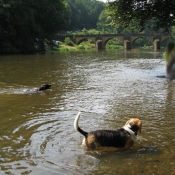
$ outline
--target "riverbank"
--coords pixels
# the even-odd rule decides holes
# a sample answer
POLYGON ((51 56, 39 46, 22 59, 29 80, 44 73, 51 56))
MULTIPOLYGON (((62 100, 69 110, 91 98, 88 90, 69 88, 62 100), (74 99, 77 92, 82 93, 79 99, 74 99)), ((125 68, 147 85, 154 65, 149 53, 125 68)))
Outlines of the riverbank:
MULTIPOLYGON (((70 39, 71 38, 67 37, 64 42, 60 42, 56 44, 53 44, 52 47, 50 47, 48 46, 46 50, 50 52, 50 51, 63 52, 67 52, 72 51, 76 52, 81 51, 95 51, 97 49, 95 45, 92 41, 93 40, 88 39, 88 40, 83 42, 78 45, 74 44, 70 39)), ((106 45, 105 51, 106 50, 123 50, 124 48, 122 43, 117 41, 118 40, 112 39, 106 45)), ((153 46, 146 45, 146 44, 139 47, 135 47, 134 49, 148 50, 153 48, 151 47, 153 46)), ((54 40, 53 42, 55 42, 54 40)))
MULTIPOLYGON (((85 42, 80 43, 82 44, 76 45, 70 42, 67 43, 63 42, 59 42, 59 46, 54 46, 52 49, 48 47, 46 50, 49 51, 53 50, 54 51, 62 52, 77 51, 77 52, 80 51, 95 51, 96 49, 96 48, 95 44, 91 41, 83 41, 85 42)), ((121 50, 125 48, 124 47, 119 45, 106 45, 106 50, 113 50, 117 49, 121 50)))
MULTIPOLYGON (((59 47, 53 47, 51 50, 50 48, 46 50, 49 52, 51 51, 62 52, 70 52, 74 51, 72 52, 87 51, 93 51, 97 50, 95 46, 96 45, 92 43, 88 43, 84 42, 79 45, 75 45, 75 44, 72 46, 67 45, 64 43, 60 42, 60 43, 59 47)), ((106 49, 104 50, 123 50, 124 48, 123 46, 119 45, 106 45, 106 49)), ((149 46, 148 46, 142 46, 144 47, 137 48, 133 48, 133 49, 148 50, 153 48, 149 46)))
POLYGON ((86 41, 78 45, 72 44, 68 44, 61 42, 60 41, 59 48, 57 49, 59 52, 72 51, 87 51, 96 50, 95 44, 90 42, 91 41, 86 41))

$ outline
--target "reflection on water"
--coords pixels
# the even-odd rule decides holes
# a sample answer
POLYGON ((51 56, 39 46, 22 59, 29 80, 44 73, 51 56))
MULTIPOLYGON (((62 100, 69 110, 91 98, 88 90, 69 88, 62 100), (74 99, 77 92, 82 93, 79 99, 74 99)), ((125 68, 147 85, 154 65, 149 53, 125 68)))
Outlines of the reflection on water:
POLYGON ((128 52, 117 51, 109 52, 101 51, 103 52, 51 54, 42 55, 0 56, 0 121, 0 174, 61 174, 126 174, 175 174, 174 162, 175 144, 175 121, 174 117, 175 105, 175 81, 171 81, 161 77, 165 74, 165 62, 160 60, 162 56, 162 52, 150 52, 146 51, 128 52), (86 151, 81 145, 83 137, 79 133, 74 130, 73 125, 74 119, 78 111, 82 111, 82 115, 79 123, 82 128, 87 131, 91 131, 95 129, 115 129, 121 127, 130 118, 134 116, 140 118, 143 122, 143 128, 133 148, 124 152, 119 152, 107 150, 86 151), (32 89, 45 83, 49 83, 53 86, 51 89, 41 93, 24 93, 23 89, 32 89))

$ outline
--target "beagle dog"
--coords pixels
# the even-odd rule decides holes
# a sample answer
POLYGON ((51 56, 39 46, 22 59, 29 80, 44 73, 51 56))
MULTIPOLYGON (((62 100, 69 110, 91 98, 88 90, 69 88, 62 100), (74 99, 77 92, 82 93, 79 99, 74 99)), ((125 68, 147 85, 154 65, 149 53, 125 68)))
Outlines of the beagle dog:
POLYGON ((99 147, 109 147, 122 148, 125 150, 129 149, 130 148, 134 145, 134 142, 136 139, 138 131, 141 133, 142 121, 137 118, 132 118, 126 122, 126 123, 123 127, 116 130, 98 130, 90 132, 87 132, 83 130, 78 126, 78 122, 81 114, 81 112, 79 112, 74 121, 74 128, 79 132, 85 137, 82 143, 85 146, 89 149, 93 150, 99 147))

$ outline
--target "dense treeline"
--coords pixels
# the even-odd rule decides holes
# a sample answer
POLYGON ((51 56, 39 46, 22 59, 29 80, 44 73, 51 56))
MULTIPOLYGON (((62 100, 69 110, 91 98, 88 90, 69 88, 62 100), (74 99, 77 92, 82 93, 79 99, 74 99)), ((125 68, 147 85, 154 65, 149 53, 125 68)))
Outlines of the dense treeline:
POLYGON ((49 36, 56 33, 63 33, 69 30, 81 30, 84 28, 90 29, 91 28, 96 28, 96 24, 99 16, 102 10, 104 10, 104 3, 94 0, 34 0, 22 0, 18 1, 12 0, 0 0, 0 53, 28 53, 45 50, 45 39, 49 36))
POLYGON ((175 25, 175 10, 174 5, 175 7, 175 1, 173 0, 156 0, 152 1, 144 0, 124 0, 126 1, 118 0, 113 0, 115 1, 111 1, 108 5, 108 15, 112 18, 113 22, 116 26, 117 27, 128 27, 128 25, 135 25, 139 31, 143 31, 146 27, 150 27, 155 31, 162 29, 166 32, 170 32, 171 27, 175 25), (151 20, 151 24, 147 22, 151 20))
POLYGON ((37 50, 44 50, 44 40, 47 36, 57 32, 65 27, 67 15, 66 5, 63 0, 22 0, 18 1, 10 0, 0 0, 0 53, 21 53, 34 52, 37 50), (36 46, 37 43, 37 48, 36 46))
POLYGON ((70 17, 70 22, 68 26, 67 24, 67 30, 81 30, 84 28, 89 29, 96 28, 96 25, 100 14, 105 7, 104 8, 104 3, 99 1, 93 0, 65 0, 69 5, 70 9, 69 13, 70 17))
POLYGON ((21 0, 19 1, 15 0, 0 0, 0 53, 24 53, 41 52, 45 51, 45 43, 54 43, 47 40, 52 35, 58 33, 70 33, 67 31, 72 31, 76 33, 89 34, 109 33, 134 34, 141 32, 151 34, 157 30, 156 32, 162 33, 163 31, 162 25, 166 30, 170 32, 175 30, 171 26, 175 24, 174 20, 175 12, 173 8, 175 3, 171 0, 166 2, 169 9, 165 8, 164 12, 162 12, 162 4, 166 3, 162 0, 161 1, 161 10, 156 4, 158 1, 153 2, 145 0, 137 4, 135 0, 119 1, 115 0, 107 4, 97 0, 21 0), (147 14, 145 19, 142 18, 142 14, 145 9, 149 10, 149 15, 147 14), (153 9, 150 7, 154 7, 154 13, 150 11, 153 9), (165 21, 165 27, 163 24, 165 21))

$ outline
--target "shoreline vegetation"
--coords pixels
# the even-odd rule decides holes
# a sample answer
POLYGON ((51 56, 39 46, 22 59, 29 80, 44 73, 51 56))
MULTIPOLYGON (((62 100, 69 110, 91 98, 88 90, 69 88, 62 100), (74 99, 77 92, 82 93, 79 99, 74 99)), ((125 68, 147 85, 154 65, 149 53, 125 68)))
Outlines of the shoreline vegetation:
MULTIPOLYGON (((51 40, 54 34, 64 34, 69 37, 69 35, 86 35, 117 34, 131 35, 140 34, 144 34, 153 35, 151 34, 163 35, 166 33, 172 34, 171 37, 161 40, 161 46, 166 47, 167 42, 171 41, 175 41, 174 37, 175 29, 175 22, 174 18, 175 14, 168 9, 164 19, 160 14, 160 13, 164 7, 164 3, 160 8, 156 1, 151 3, 143 3, 141 7, 135 7, 135 1, 130 0, 126 2, 124 1, 109 1, 105 3, 99 0, 42 0, 44 1, 38 0, 35 1, 31 0, 21 0, 19 1, 9 0, 7 1, 0 1, 1 10, 0 15, 1 22, 0 25, 0 55, 7 54, 32 54, 45 53, 49 51, 59 52, 76 51, 88 51, 96 49, 95 44, 91 42, 83 43, 70 45, 66 43, 66 41, 54 41, 51 40), (145 8, 152 13, 153 3, 155 9, 154 14, 150 13, 145 13, 145 8), (126 11, 125 6, 127 5, 127 13, 123 14, 123 10, 126 11), (132 14, 138 14, 133 16, 132 14), (155 19, 155 13, 157 16, 155 19)), ((141 37, 133 41, 132 42, 132 48, 137 49, 152 49, 153 43, 152 39, 141 37)), ((105 50, 114 49, 123 49, 123 43, 121 43, 115 39, 110 39, 105 47, 105 50)), ((173 9, 174 3, 170 2, 168 3, 169 9, 173 9)))
MULTIPOLYGON (((95 51, 96 49, 95 43, 93 43, 89 38, 88 40, 83 42, 78 45, 74 44, 70 39, 71 38, 67 37, 64 42, 58 41, 53 41, 46 44, 46 52, 54 51, 55 52, 70 52, 87 51, 95 51)), ((123 50, 124 48, 124 47, 121 42, 115 39, 110 39, 112 40, 109 40, 106 46, 105 50, 123 50)), ((148 49, 152 49, 152 46, 149 45, 149 46, 145 44, 146 45, 142 46, 135 47, 132 49, 144 49, 144 50, 148 49)))

